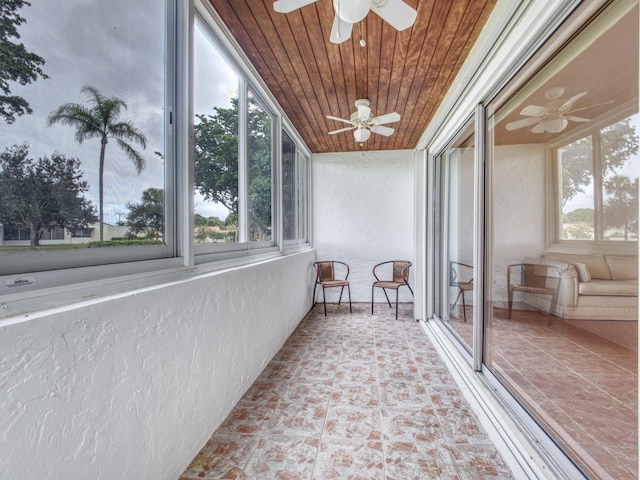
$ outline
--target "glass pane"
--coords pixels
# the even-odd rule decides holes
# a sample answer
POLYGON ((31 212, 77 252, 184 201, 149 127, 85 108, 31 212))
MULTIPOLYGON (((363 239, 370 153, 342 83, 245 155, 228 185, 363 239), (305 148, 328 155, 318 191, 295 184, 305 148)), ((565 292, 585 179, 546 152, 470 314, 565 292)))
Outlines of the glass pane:
POLYGON ((473 321, 474 317, 473 290, 474 188, 474 151, 475 139, 473 122, 469 122, 465 129, 457 136, 449 147, 436 160, 439 179, 438 203, 439 207, 438 226, 435 231, 441 236, 436 243, 440 250, 435 257, 439 259, 436 304, 436 314, 456 336, 470 352, 473 344, 473 321))
POLYGON ((248 149, 249 171, 249 240, 254 242, 272 240, 272 146, 271 117, 259 103, 253 94, 249 93, 248 130, 249 134, 248 149))
POLYGON ((9 36, 8 41, 15 45, 24 43, 25 55, 3 55, 2 78, 7 78, 5 71, 22 72, 25 81, 8 82, 12 100, 0 99, 0 252, 33 249, 45 251, 85 247, 91 242, 110 241, 109 245, 139 245, 164 242, 164 213, 165 111, 165 2, 142 0, 138 2, 87 0, 80 2, 10 2, 3 7, 3 20, 14 24, 19 35, 9 36), (9 11, 21 17, 25 22, 15 24, 9 11))
POLYGON ((594 240, 594 199, 592 141, 591 136, 587 136, 559 149, 558 154, 561 169, 562 227, 562 238, 568 240, 594 240))
POLYGON ((640 118, 639 113, 602 130, 601 135, 602 178, 603 190, 603 239, 607 240, 628 241, 638 241, 638 185, 640 173, 640 158, 638 154, 640 118))
POLYGON ((295 144, 286 132, 282 131, 282 169, 283 223, 283 240, 297 240, 296 221, 297 208, 296 201, 297 190, 296 173, 296 151, 295 144))
POLYGON ((297 204, 298 219, 297 223, 298 227, 298 239, 303 242, 307 241, 308 223, 307 211, 308 189, 308 171, 309 159, 299 153, 297 162, 298 168, 298 174, 297 187, 298 191, 297 195, 298 205, 297 204))
POLYGON ((223 56, 213 39, 200 22, 196 19, 194 39, 194 159, 195 163, 194 240, 197 244, 207 244, 223 242, 238 242, 240 237, 238 227, 238 77, 223 56))
POLYGON ((487 366, 589 478, 638 478, 637 410, 638 306, 637 298, 638 138, 638 6, 614 2, 615 6, 583 29, 531 79, 488 106, 489 144, 491 243, 490 285, 485 290, 490 309, 485 322, 485 361, 487 366))

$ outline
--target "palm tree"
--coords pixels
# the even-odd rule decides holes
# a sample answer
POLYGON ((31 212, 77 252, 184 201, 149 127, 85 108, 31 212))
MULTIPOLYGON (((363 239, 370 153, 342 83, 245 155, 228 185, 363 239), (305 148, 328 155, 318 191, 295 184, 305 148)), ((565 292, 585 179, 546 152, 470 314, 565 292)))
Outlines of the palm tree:
POLYGON ((88 106, 74 103, 63 104, 48 116, 48 126, 58 123, 76 128, 75 138, 81 145, 85 139, 99 138, 101 142, 99 165, 99 206, 100 242, 103 238, 104 200, 103 178, 106 147, 110 138, 115 140, 117 144, 132 161, 139 175, 145 167, 147 161, 127 142, 134 142, 146 149, 147 139, 130 121, 123 121, 119 119, 122 110, 127 108, 126 102, 116 97, 108 98, 101 94, 94 86, 84 86, 80 91, 88 97, 88 106))

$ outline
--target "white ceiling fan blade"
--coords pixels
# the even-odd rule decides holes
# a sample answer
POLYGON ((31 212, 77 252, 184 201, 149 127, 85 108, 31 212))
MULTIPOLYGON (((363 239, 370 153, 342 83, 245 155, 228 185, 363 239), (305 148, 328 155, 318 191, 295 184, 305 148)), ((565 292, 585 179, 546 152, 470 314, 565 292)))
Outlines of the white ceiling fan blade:
POLYGON ((391 123, 399 121, 401 117, 398 113, 394 112, 386 114, 376 117, 375 117, 370 121, 375 125, 380 125, 388 123, 391 123))
POLYGON ((531 116, 542 117, 548 114, 550 112, 547 108, 535 105, 528 105, 521 110, 520 114, 526 116, 531 116))
POLYGON ((616 102, 612 100, 611 100, 609 101, 608 101, 583 107, 571 110, 571 113, 573 113, 577 112, 596 107, 605 105, 616 102))
POLYGON ((281 13, 288 13, 292 11, 300 8, 315 2, 318 0, 277 0, 273 5, 274 11, 281 13))
POLYGON ((350 120, 345 119, 329 115, 328 114, 326 118, 333 120, 342 122, 350 124, 354 123, 350 120))
POLYGON ((351 127, 347 127, 340 129, 328 132, 329 135, 331 135, 339 133, 348 131, 353 130, 357 128, 357 126, 353 126, 351 127))
POLYGON ((330 37, 330 42, 337 44, 343 43, 345 41, 350 38, 353 24, 343 21, 337 14, 334 16, 334 20, 330 37))
POLYGON ((534 117, 527 118, 511 122, 506 125, 506 130, 511 131, 532 125, 536 124, 536 123, 540 122, 540 118, 534 117))
POLYGON ((545 125, 542 121, 538 123, 530 130, 533 133, 544 133, 547 131, 545 125))
POLYGON ((560 108, 560 111, 567 112, 573 104, 574 103, 588 93, 588 92, 585 91, 573 96, 565 102, 564 102, 560 108))
POLYGON ((586 118, 573 116, 565 115, 564 118, 565 118, 572 121, 579 122, 588 122, 592 120, 586 118))
POLYGON ((393 134, 395 130, 392 128, 384 126, 378 125, 374 125, 370 127, 370 130, 375 133, 378 134, 385 136, 389 136, 393 134))
POLYGON ((413 25, 417 16, 417 11, 411 7, 402 0, 372 0, 371 10, 372 10, 393 27, 399 31, 405 30, 413 25))

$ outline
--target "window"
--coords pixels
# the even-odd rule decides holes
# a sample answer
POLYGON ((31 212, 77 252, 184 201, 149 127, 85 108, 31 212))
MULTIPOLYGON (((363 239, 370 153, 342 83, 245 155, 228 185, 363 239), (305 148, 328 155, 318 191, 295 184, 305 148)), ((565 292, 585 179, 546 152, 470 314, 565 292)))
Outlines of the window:
MULTIPOLYGON (((29 55, 16 55, 0 68, 26 71, 29 81, 9 83, 13 101, 0 100, 0 224, 5 224, 0 242, 0 275, 14 274, 82 265, 96 265, 171 256, 172 233, 158 232, 156 245, 150 247, 146 239, 152 226, 141 222, 133 227, 132 211, 151 208, 143 199, 150 189, 165 189, 165 168, 172 160, 171 149, 165 148, 165 131, 167 127, 166 50, 165 46, 170 16, 170 2, 143 0, 138 2, 87 0, 82 2, 13 2, 9 9, 25 20, 14 24, 20 37, 8 37, 11 44, 23 43, 29 55), (92 232, 96 232, 92 241, 111 248, 87 248, 90 242, 72 242, 71 232, 92 232), (28 250, 38 250, 40 255, 30 255, 28 250), (129 237, 126 243, 119 243, 121 237, 129 237), (73 243, 74 251, 70 252, 68 243, 73 243)), ((159 207, 161 217, 169 207, 162 199, 159 207)), ((13 17, 4 8, 5 21, 13 17)))
POLYGON ((638 241, 638 181, 640 174, 640 157, 638 153, 638 133, 640 125, 640 115, 636 114, 599 128, 590 129, 587 134, 560 146, 555 150, 560 182, 560 198, 561 240, 592 241, 638 241))
POLYGON ((308 158, 301 152, 286 131, 282 131, 282 185, 283 207, 283 239, 285 243, 301 243, 307 240, 306 210, 307 174, 308 158))

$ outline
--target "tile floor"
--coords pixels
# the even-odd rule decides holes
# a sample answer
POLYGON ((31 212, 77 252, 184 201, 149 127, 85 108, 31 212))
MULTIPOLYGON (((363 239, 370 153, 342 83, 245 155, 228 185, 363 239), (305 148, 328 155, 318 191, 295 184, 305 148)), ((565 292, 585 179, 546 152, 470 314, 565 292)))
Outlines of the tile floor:
POLYGON ((399 320, 394 319, 394 310, 380 306, 373 317, 367 304, 354 304, 354 314, 348 314, 348 307, 328 305, 328 317, 323 316, 322 305, 317 305, 305 318, 280 351, 182 475, 180 480, 211 479, 314 479, 364 480, 369 479, 511 479, 510 472, 471 410, 438 354, 418 323, 410 318, 411 305, 402 305, 399 320))
MULTIPOLYGON (((517 310, 510 321, 506 310, 496 308, 488 330, 488 354, 487 363, 491 368, 539 421, 548 429, 591 478, 614 478, 618 480, 638 480, 638 355, 636 351, 574 326, 560 319, 535 311, 517 310)), ((472 339, 471 322, 464 323, 461 312, 448 323, 467 343, 472 339)), ((629 343, 637 345, 637 331, 629 343)), ((612 330, 621 322, 610 322, 612 330)), ((467 318, 472 318, 468 307, 467 318)))

